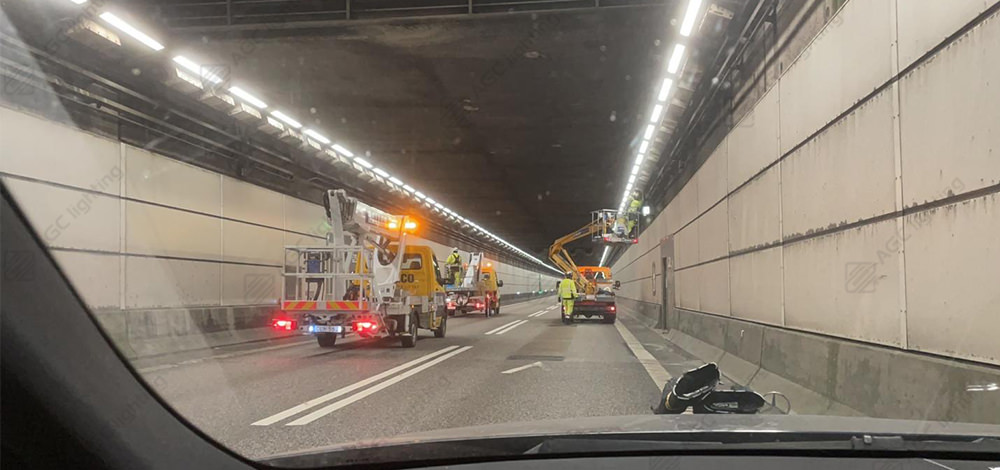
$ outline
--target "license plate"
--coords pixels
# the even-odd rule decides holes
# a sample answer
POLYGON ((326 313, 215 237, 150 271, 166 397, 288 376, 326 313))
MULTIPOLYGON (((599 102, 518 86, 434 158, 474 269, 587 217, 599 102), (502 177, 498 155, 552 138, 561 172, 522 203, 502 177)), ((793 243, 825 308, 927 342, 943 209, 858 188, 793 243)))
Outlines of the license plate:
POLYGON ((343 332, 343 326, 337 325, 330 326, 328 325, 310 325, 306 327, 307 331, 311 333, 339 333, 343 332))

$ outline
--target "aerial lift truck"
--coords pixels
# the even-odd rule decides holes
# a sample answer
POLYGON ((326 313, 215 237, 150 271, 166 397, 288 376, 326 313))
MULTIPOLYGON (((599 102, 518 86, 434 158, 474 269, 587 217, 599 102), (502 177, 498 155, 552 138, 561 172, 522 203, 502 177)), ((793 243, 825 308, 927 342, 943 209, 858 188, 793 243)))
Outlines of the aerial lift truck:
POLYGON ((482 252, 471 253, 470 260, 460 283, 456 285, 446 285, 447 296, 447 310, 450 315, 475 311, 481 311, 488 317, 498 315, 500 311, 500 303, 499 288, 503 286, 503 281, 499 280, 491 262, 485 260, 482 252))
POLYGON ((549 258, 562 271, 570 273, 577 287, 578 297, 574 302, 572 315, 567 315, 564 308, 562 315, 562 322, 569 324, 579 317, 590 318, 598 316, 606 323, 615 323, 617 315, 617 310, 614 291, 620 287, 620 281, 611 281, 611 270, 592 267, 578 267, 564 246, 570 243, 589 236, 593 242, 609 245, 633 244, 638 242, 628 234, 615 230, 615 223, 620 218, 616 210, 605 209, 592 212, 592 219, 590 223, 556 240, 549 248, 549 258), (590 275, 585 275, 585 270, 590 275), (600 277, 595 275, 601 273, 600 277))
POLYGON ((438 337, 444 337, 446 330, 446 296, 437 261, 430 246, 408 244, 407 233, 416 230, 416 221, 406 216, 392 215, 347 196, 344 190, 330 190, 325 194, 324 205, 331 228, 324 246, 286 246, 285 280, 282 291, 281 315, 273 320, 272 327, 283 330, 296 330, 316 337, 320 347, 334 347, 338 338, 352 332, 364 338, 390 337, 399 338, 403 347, 415 347, 419 329, 429 329, 438 337))

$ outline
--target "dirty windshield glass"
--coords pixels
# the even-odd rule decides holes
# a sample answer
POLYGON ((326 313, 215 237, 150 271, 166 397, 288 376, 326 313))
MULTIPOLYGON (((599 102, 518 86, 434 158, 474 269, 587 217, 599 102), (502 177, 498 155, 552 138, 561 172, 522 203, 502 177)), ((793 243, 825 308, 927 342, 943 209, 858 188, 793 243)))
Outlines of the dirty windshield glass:
POLYGON ((330 2, 14 0, 1 5, 0 179, 114 348, 172 410, 219 443, 250 459, 343 448, 538 433, 697 429, 737 433, 748 428, 745 415, 768 415, 771 430, 796 433, 839 431, 962 436, 1000 434, 1000 65, 1000 8, 997 1, 802 0, 403 1, 336 0, 330 2))

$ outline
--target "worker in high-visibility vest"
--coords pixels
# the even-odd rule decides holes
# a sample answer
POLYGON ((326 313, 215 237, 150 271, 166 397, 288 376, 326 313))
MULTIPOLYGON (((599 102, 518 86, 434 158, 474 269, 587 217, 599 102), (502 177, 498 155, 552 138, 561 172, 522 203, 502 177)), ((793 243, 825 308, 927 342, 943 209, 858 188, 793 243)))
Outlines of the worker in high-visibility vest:
POLYGON ((634 191, 632 194, 632 198, 626 211, 627 217, 627 228, 629 236, 634 238, 635 236, 633 229, 637 223, 642 204, 641 195, 639 191, 634 191))
POLYGON ((446 266, 449 271, 449 274, 453 281, 453 285, 460 285, 460 280, 462 265, 462 258, 457 247, 455 247, 445 262, 446 266))
POLYGON ((570 317, 572 313, 573 309, 574 300, 577 296, 577 288, 571 272, 567 272, 564 279, 559 283, 558 290, 558 295, 563 304, 565 317, 570 317))

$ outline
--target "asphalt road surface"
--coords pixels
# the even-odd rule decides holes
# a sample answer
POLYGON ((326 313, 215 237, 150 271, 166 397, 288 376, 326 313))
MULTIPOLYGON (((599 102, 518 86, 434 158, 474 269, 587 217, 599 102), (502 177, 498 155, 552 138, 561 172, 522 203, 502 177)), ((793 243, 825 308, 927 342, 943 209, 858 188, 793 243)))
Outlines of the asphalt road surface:
POLYGON ((499 316, 488 319, 476 314, 449 318, 447 338, 434 338, 431 332, 422 330, 416 348, 402 349, 398 340, 367 340, 351 337, 339 340, 335 349, 320 348, 312 337, 297 337, 277 341, 137 361, 134 365, 175 410, 213 438, 244 456, 255 458, 337 444, 457 427, 593 416, 646 415, 659 397, 662 382, 700 363, 665 342, 659 333, 640 324, 622 311, 616 325, 587 322, 562 325, 554 296, 505 306, 499 316))

